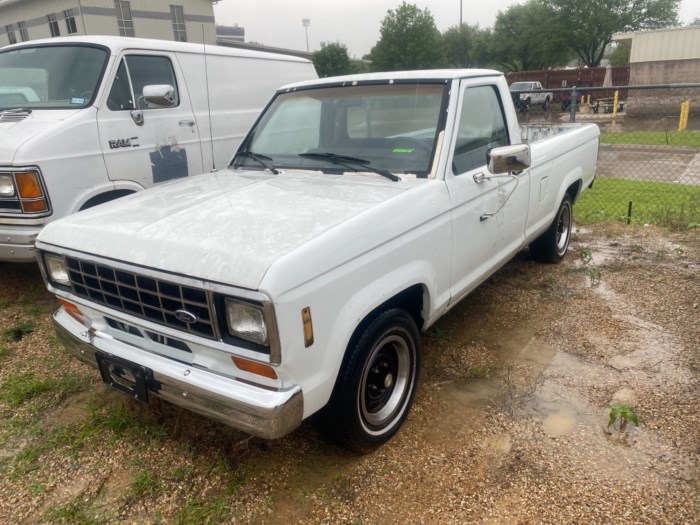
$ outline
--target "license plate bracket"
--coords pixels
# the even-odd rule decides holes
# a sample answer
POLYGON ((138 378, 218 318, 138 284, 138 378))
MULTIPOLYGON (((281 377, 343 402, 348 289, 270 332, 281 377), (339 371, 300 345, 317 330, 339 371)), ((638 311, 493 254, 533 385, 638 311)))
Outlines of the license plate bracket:
POLYGON ((153 374, 151 370, 145 367, 118 357, 113 355, 97 352, 95 355, 102 379, 108 386, 133 398, 139 401, 148 402, 148 385, 153 382, 153 374))

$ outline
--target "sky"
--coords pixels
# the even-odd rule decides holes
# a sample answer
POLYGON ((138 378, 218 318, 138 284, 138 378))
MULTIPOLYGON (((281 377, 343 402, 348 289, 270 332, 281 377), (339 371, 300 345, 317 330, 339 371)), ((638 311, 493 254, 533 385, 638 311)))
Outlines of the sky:
MULTIPOLYGON (((306 50, 308 33, 308 50, 313 51, 320 49, 322 42, 338 42, 347 46, 351 58, 359 58, 368 53, 379 38, 380 23, 390 9, 395 9, 401 4, 400 0, 219 0, 214 9, 217 25, 237 25, 245 28, 245 41, 289 49, 306 50), (303 26, 302 19, 309 19, 308 29, 303 26)), ((497 13, 518 2, 512 0, 462 0, 462 22, 484 28, 493 26, 497 13)), ((460 0, 407 0, 421 9, 429 9, 435 20, 437 28, 442 32, 460 22, 460 0)), ((679 11, 679 17, 684 26, 700 15, 700 3, 696 0, 682 0, 679 11)))

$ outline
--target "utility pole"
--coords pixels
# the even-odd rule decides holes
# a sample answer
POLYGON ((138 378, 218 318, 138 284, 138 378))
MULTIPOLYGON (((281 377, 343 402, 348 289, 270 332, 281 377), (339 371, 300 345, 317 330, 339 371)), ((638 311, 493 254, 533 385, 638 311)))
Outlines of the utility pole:
POLYGON ((302 20, 302 24, 305 29, 306 41, 306 49, 308 53, 309 51, 308 32, 308 28, 310 24, 310 19, 308 18, 303 18, 302 20))

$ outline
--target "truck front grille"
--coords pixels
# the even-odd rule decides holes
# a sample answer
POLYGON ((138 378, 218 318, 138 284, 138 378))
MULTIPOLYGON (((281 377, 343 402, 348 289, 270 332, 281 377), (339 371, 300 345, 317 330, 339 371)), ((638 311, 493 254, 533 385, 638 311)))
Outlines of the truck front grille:
POLYGON ((70 257, 66 257, 72 287, 75 294, 90 300, 153 322, 162 325, 212 339, 215 337, 212 307, 209 294, 203 290, 128 271, 70 257), (176 316, 177 310, 183 310, 194 316, 183 316, 197 319, 192 322, 185 322, 176 316))

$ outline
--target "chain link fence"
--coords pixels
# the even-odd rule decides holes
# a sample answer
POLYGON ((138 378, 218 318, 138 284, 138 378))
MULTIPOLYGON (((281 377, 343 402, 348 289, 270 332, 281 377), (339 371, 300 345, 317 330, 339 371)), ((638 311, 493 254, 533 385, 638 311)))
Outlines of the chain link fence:
MULTIPOLYGON (((585 222, 622 221, 629 223, 651 223, 677 229, 700 228, 700 84, 669 84, 671 85, 566 88, 545 90, 551 97, 547 103, 520 105, 519 118, 522 123, 588 122, 597 124, 601 131, 596 183, 576 205, 576 218, 585 222)), ((514 93, 514 98, 521 98, 521 94, 543 95, 542 91, 514 93)))

